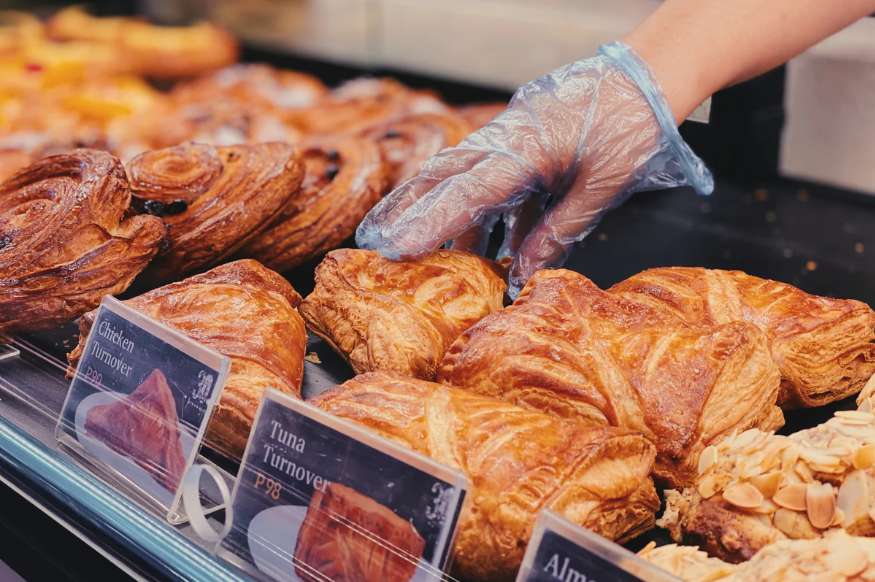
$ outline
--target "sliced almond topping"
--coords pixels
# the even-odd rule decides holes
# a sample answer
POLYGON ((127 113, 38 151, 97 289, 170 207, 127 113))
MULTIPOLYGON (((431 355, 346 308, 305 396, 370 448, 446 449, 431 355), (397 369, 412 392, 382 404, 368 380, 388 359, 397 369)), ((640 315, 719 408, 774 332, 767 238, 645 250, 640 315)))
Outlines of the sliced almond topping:
POLYGON ((836 499, 833 486, 827 483, 813 482, 808 485, 806 495, 806 509, 809 520, 813 526, 819 529, 825 529, 830 526, 835 516, 836 508, 836 499))
POLYGON ((853 457, 853 464, 856 469, 867 469, 875 465, 875 445, 865 445, 855 450, 853 457))
POLYGON ((870 398, 865 398, 860 402, 857 411, 867 413, 872 413, 873 409, 872 403, 870 398))
POLYGON ((827 553, 821 559, 828 570, 839 573, 848 577, 852 577, 857 575, 867 568, 868 564, 868 560, 866 554, 853 539, 842 536, 834 538, 829 540, 827 553))
POLYGON ((875 581, 875 566, 871 566, 859 575, 864 581, 869 582, 875 581))
POLYGON ((763 433, 759 429, 753 428, 747 430, 740 434, 732 441, 732 449, 740 449, 751 443, 759 436, 763 433))
POLYGON ((777 464, 781 452, 788 444, 785 438, 780 440, 774 440, 765 447, 763 453, 763 459, 760 465, 765 473, 773 469, 777 464))
POLYGON ((839 456, 806 448, 800 452, 800 458, 810 464, 826 467, 838 467, 841 461, 841 457, 839 456))
POLYGON ((736 506, 747 509, 753 509, 757 508, 763 503, 764 499, 763 494, 755 487, 749 483, 740 483, 730 487, 723 492, 723 499, 736 506))
POLYGON ((761 505, 757 508, 755 510, 756 513, 765 514, 772 514, 776 512, 779 508, 774 502, 766 498, 761 505))
POLYGON ((840 525, 845 528, 849 527, 857 521, 867 515, 869 507, 869 490, 867 477, 863 472, 858 470, 853 472, 848 475, 840 486, 836 501, 837 508, 843 512, 844 518, 840 525))
POLYGON ((845 521, 845 515, 843 510, 837 508, 832 522, 829 527, 838 526, 845 521))
POLYGON ((874 521, 875 521, 875 506, 874 506, 869 510, 868 514, 870 519, 874 521))
POLYGON ((750 483, 760 491, 765 498, 771 498, 777 493, 781 478, 781 472, 775 471, 767 474, 755 476, 750 479, 750 483))
POLYGON ((703 479, 700 483, 698 487, 698 491, 703 498, 707 499, 713 496, 717 491, 717 486, 716 481, 713 475, 709 475, 703 479))
POLYGON ((707 446, 702 452, 699 458, 698 467, 698 473, 700 476, 712 468, 717 464, 718 456, 718 452, 716 446, 707 446))
POLYGON ((804 483, 811 483, 814 479, 814 473, 805 461, 798 461, 794 467, 794 471, 800 478, 804 483))
POLYGON ((848 411, 837 411, 835 414, 836 417, 841 418, 872 421, 875 420, 870 412, 862 412, 858 410, 852 410, 848 411))
POLYGON ((807 507, 807 484, 792 484, 780 489, 774 496, 773 500, 776 504, 784 508, 795 511, 805 511, 807 507))
POLYGON ((776 528, 792 539, 813 539, 818 537, 818 532, 814 530, 806 517, 802 514, 787 509, 781 508, 774 514, 773 521, 776 528))

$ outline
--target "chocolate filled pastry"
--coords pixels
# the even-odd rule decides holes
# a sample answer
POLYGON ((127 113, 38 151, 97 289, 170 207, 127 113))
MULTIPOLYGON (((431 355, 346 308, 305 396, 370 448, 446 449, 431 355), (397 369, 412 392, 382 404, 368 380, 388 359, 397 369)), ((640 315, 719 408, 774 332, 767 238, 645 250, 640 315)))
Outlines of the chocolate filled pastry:
MULTIPOLYGON (((296 397, 300 397, 306 336, 303 322, 296 310, 301 298, 285 279, 252 260, 242 260, 226 264, 199 275, 156 289, 124 302, 130 307, 186 335, 205 346, 231 358, 231 370, 220 401, 216 406, 207 432, 207 443, 215 449, 237 460, 243 453, 254 416, 264 390, 269 386, 296 397)), ((70 376, 77 365, 96 314, 93 310, 79 319, 80 334, 78 347, 68 355, 70 376)))
POLYGON ((341 580, 349 582, 408 582, 415 574, 425 546, 425 541, 411 523, 399 517, 388 508, 351 488, 335 483, 329 483, 324 490, 315 490, 297 539, 294 560, 296 574, 303 582, 322 582, 326 580, 341 580))
POLYGON ((186 467, 186 459, 181 446, 179 420, 173 395, 164 375, 160 369, 155 369, 134 391, 117 402, 93 407, 86 414, 85 428, 86 434, 104 443, 114 452, 132 459, 139 466, 170 492, 175 493, 179 486, 186 467))
POLYGON ((358 225, 367 213, 380 199, 386 188, 386 167, 375 144, 368 140, 342 137, 311 138, 298 148, 305 168, 302 185, 288 206, 271 223, 268 229, 242 248, 238 255, 257 259, 269 267, 281 272, 297 266, 339 245, 353 235, 358 225))
POLYGON ((445 352, 459 334, 488 314, 501 308, 506 285, 496 271, 499 267, 480 257, 459 251, 441 250, 419 261, 397 262, 384 258, 374 251, 342 249, 330 253, 316 269, 316 287, 301 305, 300 311, 309 329, 327 342, 348 361, 356 373, 379 370, 392 371, 422 379, 433 379, 445 352))
POLYGON ((857 411, 840 411, 823 424, 784 437, 752 429, 708 448, 700 457, 696 484, 687 490, 666 492, 667 511, 658 524, 670 530, 675 541, 698 545, 710 554, 732 563, 748 560, 764 547, 783 539, 808 539, 822 536, 834 528, 841 528, 854 535, 873 537, 875 532, 875 424, 870 391, 857 411))
POLYGON ((392 190, 417 175, 427 160, 445 148, 455 146, 471 133, 472 129, 469 123, 463 118, 454 114, 417 114, 393 120, 380 121, 362 130, 359 135, 377 142, 390 167, 390 182, 392 190))
POLYGON ((660 484, 687 486, 696 480, 699 454, 709 445, 733 433, 753 427, 776 428, 783 424, 782 412, 776 407, 780 378, 763 334, 752 324, 740 322, 709 326, 694 326, 685 323, 666 310, 660 311, 601 290, 581 274, 565 270, 545 270, 535 273, 512 306, 489 315, 459 336, 443 358, 438 380, 562 418, 578 418, 593 425, 606 424, 639 431, 658 448, 654 476, 660 484))
POLYGON ((651 528, 659 501, 649 474, 655 453, 653 445, 636 432, 610 427, 589 427, 577 421, 561 419, 455 388, 385 373, 370 373, 324 392, 310 401, 323 410, 360 425, 413 450, 466 473, 472 485, 467 494, 469 501, 461 513, 455 544, 454 575, 466 580, 503 582, 514 579, 539 512, 547 508, 608 539, 623 542, 651 528))
POLYGON ((151 270, 164 282, 214 265, 228 258, 247 242, 262 232, 287 206, 301 183, 304 168, 291 146, 281 143, 219 147, 188 143, 181 146, 142 154, 131 161, 127 168, 135 206, 140 212, 160 216, 167 226, 169 243, 156 259, 151 270))
POLYGON ((820 406, 858 393, 875 370, 875 311, 860 301, 835 299, 810 295, 793 286, 751 276, 739 271, 726 271, 676 267, 647 270, 616 285, 610 291, 635 301, 648 304, 656 309, 664 309, 687 321, 707 324, 743 321, 755 325, 765 333, 773 357, 782 374, 780 405, 785 408, 820 406))
POLYGON ((485 126, 500 114, 507 110, 508 103, 504 102, 498 102, 494 103, 486 103, 469 105, 456 108, 456 113, 468 121, 472 127, 472 131, 478 130, 485 126))
POLYGON ((106 294, 114 295, 124 291, 158 251, 167 232, 161 220, 150 216, 126 217, 131 198, 127 180, 121 163, 108 153, 89 150, 75 150, 69 154, 44 158, 0 185, 0 332, 17 332, 47 329, 72 320, 98 305, 106 294))

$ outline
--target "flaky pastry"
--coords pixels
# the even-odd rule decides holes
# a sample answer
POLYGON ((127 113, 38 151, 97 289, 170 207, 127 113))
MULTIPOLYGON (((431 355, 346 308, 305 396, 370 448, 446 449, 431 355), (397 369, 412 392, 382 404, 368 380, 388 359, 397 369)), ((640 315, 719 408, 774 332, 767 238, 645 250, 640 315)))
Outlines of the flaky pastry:
POLYGON ((302 304, 300 310, 310 330, 326 341, 347 360, 357 373, 379 370, 392 371, 423 379, 433 379, 444 353, 460 333, 494 310, 501 308, 506 285, 496 271, 497 267, 485 259, 459 251, 441 250, 420 261, 398 262, 387 259, 372 251, 341 249, 328 254, 316 271, 316 287, 302 304))
POLYGON ((652 527, 652 512, 660 505, 649 475, 655 448, 636 432, 610 427, 588 427, 575 420, 563 420, 451 387, 385 373, 371 373, 353 379, 312 399, 311 403, 331 413, 361 425, 400 444, 466 473, 474 487, 466 495, 471 499, 461 515, 455 545, 454 574, 464 579, 500 582, 514 580, 539 511, 547 508, 609 539, 625 541, 652 527))

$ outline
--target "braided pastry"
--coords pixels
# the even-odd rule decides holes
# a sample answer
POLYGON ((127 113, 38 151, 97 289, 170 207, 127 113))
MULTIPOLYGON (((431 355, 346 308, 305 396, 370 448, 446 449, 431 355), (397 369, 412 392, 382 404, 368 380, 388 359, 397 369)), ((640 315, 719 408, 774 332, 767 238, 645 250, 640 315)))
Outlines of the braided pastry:
POLYGON ((444 357, 437 380, 564 418, 577 417, 593 424, 609 424, 639 431, 656 445, 658 453, 653 475, 659 482, 682 486, 694 483, 699 455, 705 447, 734 431, 752 427, 777 428, 783 424, 782 412, 775 406, 780 379, 763 334, 752 324, 738 322, 712 326, 692 326, 670 314, 601 290, 582 275, 566 270, 546 270, 535 273, 512 306, 487 316, 459 336, 444 357))
POLYGON ((125 218, 130 202, 130 193, 122 164, 108 153, 89 150, 76 150, 68 154, 45 158, 0 185, 0 332, 30 331, 50 328, 74 319, 97 306, 105 295, 122 293, 157 252, 167 232, 160 219, 149 216, 125 218))
POLYGON ((188 143, 181 146, 142 154, 130 162, 128 168, 135 207, 142 212, 161 216, 168 227, 169 244, 152 265, 160 280, 171 280, 214 265, 229 257, 248 241, 264 230, 272 220, 284 210, 301 183, 304 168, 291 146, 281 143, 270 143, 217 148, 204 145, 188 143))
POLYGON ((301 305, 300 311, 310 330, 326 341, 347 360, 357 373, 378 370, 392 371, 423 379, 433 379, 445 351, 460 333, 491 312, 501 308, 506 287, 493 264, 482 258, 459 251, 439 251, 420 261, 402 262, 391 261, 372 251, 344 249, 330 252, 316 270, 316 288, 301 305))
POLYGON ((472 129, 468 122, 463 118, 454 114, 420 114, 402 117, 394 120, 380 121, 362 130, 359 135, 377 142, 390 167, 390 189, 394 189, 418 174, 427 160, 445 148, 455 146, 471 133, 472 129))
POLYGON ((472 485, 467 494, 471 501, 461 514, 455 544, 454 575, 464 580, 505 582, 514 579, 539 512, 546 508, 607 538, 624 542, 652 527, 652 513, 660 504, 648 473, 654 457, 653 446, 638 433, 610 427, 589 427, 572 420, 563 420, 457 389, 386 373, 372 373, 358 377, 317 396, 309 402, 323 410, 356 423, 387 438, 467 474, 472 485))
MULTIPOLYGON (((225 264, 205 273, 153 290, 125 302, 130 307, 179 331, 198 342, 232 359, 231 370, 220 401, 217 405, 208 429, 207 442, 215 449, 233 458, 240 458, 246 445, 250 428, 263 393, 269 386, 296 397, 300 397, 306 336, 303 322, 295 309, 302 299, 285 279, 252 260, 244 260, 225 264)), ((71 375, 80 358, 96 314, 94 310, 81 317, 79 344, 68 356, 71 365, 67 373, 71 375)))
POLYGON ((724 271, 695 268, 660 268, 642 272, 612 287, 610 291, 637 302, 668 311, 689 322, 708 324, 742 321, 756 325, 767 337, 772 355, 782 374, 780 405, 785 408, 820 406, 856 394, 875 371, 875 312, 866 304, 853 300, 842 300, 810 295, 790 285, 754 277, 738 271, 724 271))
POLYGON ((257 259, 272 269, 283 272, 338 246, 353 235, 358 225, 370 209, 378 202, 385 191, 386 179, 385 165, 375 144, 367 140, 341 137, 326 137, 307 140, 299 149, 305 169, 302 186, 286 209, 274 219, 269 228, 242 248, 238 255, 257 259))

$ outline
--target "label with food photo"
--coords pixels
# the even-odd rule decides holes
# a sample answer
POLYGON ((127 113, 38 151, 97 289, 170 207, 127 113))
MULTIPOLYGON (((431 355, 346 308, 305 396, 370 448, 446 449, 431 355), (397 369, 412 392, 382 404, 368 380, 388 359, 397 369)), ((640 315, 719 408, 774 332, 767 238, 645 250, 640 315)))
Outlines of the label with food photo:
POLYGON ((234 489, 230 533, 219 544, 216 552, 258 578, 288 582, 315 582, 328 579, 381 580, 400 582, 440 579, 447 564, 453 539, 467 489, 467 478, 461 473, 270 388, 261 402, 234 489))
POLYGON ((175 523, 185 521, 179 510, 180 487, 185 472, 197 457, 213 405, 218 399, 230 368, 228 359, 107 296, 102 303, 87 339, 56 429, 58 439, 86 459, 92 467, 129 492, 146 506, 175 523))

